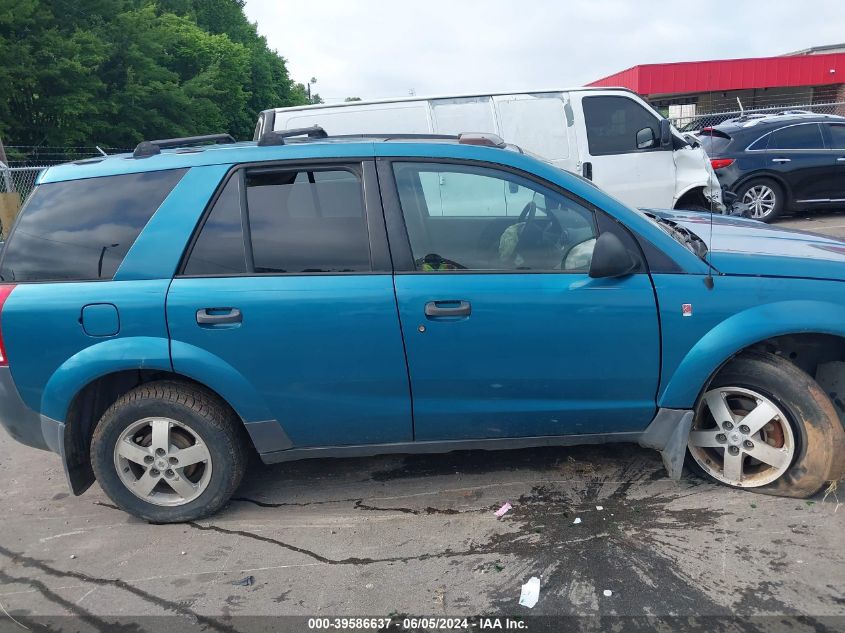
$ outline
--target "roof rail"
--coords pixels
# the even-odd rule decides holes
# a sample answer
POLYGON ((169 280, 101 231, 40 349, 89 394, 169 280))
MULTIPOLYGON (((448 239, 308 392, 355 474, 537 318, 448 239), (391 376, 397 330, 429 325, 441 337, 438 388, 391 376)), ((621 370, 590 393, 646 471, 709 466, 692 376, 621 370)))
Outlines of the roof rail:
POLYGON ((497 135, 489 133, 463 133, 458 135, 458 140, 459 144, 483 146, 501 148, 505 148, 507 145, 503 139, 497 135))
POLYGON ((147 158, 159 154, 162 149, 197 146, 206 143, 236 143, 235 139, 229 134, 214 134, 210 135, 206 135, 166 139, 147 141, 143 141, 137 145, 133 153, 133 158, 147 158))
POLYGON ((287 138, 306 135, 310 138, 326 138, 329 136, 322 127, 315 125, 310 127, 265 132, 258 141, 257 146, 276 146, 285 144, 284 138, 287 138))

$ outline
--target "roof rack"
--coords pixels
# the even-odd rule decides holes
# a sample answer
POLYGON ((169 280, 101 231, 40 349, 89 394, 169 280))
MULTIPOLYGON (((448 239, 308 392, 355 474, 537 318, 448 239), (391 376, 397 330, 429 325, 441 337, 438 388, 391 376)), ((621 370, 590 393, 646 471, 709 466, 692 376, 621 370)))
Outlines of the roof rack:
POLYGON ((271 146, 284 145, 286 138, 306 136, 310 139, 325 139, 329 138, 342 139, 375 139, 387 141, 396 140, 447 140, 456 141, 460 144, 503 148, 507 147, 505 141, 497 135, 488 133, 463 133, 456 135, 451 135, 428 133, 374 133, 352 134, 329 136, 322 127, 316 125, 311 127, 265 132, 257 142, 258 146, 271 146))
POLYGON ((147 141, 143 141, 137 145, 133 153, 133 158, 147 158, 159 154, 161 149, 165 149, 196 146, 207 143, 236 143, 235 139, 229 134, 213 134, 211 135, 206 135, 176 138, 147 141))
POLYGON ((287 130, 265 132, 258 141, 257 146, 273 146, 284 145, 286 138, 301 136, 307 136, 310 138, 326 138, 329 136, 322 127, 315 125, 310 127, 289 129, 287 130))

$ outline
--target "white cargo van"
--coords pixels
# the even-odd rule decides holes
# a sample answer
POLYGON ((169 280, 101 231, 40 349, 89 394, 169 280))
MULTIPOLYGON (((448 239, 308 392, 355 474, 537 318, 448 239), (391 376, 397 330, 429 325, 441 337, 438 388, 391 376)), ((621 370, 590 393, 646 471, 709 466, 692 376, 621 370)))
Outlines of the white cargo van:
POLYGON ((665 119, 636 94, 626 89, 576 89, 522 93, 452 96, 425 98, 416 97, 364 102, 351 102, 271 109, 261 113, 255 131, 256 141, 264 132, 320 125, 329 135, 430 133, 451 135, 468 132, 489 132, 540 156, 557 166, 592 179, 601 188, 632 206, 641 207, 694 209, 723 211, 720 186, 706 154, 700 146, 692 145, 665 119))

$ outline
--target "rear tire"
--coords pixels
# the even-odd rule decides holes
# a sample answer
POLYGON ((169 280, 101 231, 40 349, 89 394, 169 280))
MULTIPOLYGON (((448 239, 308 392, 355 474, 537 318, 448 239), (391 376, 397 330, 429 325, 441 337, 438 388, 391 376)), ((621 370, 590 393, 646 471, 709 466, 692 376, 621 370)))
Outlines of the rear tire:
POLYGON ((748 205, 749 217, 767 223, 772 221, 781 215, 785 207, 785 193, 783 188, 774 180, 767 178, 754 178, 737 189, 737 202, 748 205))
POLYGON ((142 385, 121 396, 102 416, 92 436, 90 455, 94 473, 102 488, 114 503, 123 510, 150 522, 167 523, 191 521, 210 515, 225 505, 242 480, 248 456, 239 419, 213 394, 198 386, 172 381, 158 381, 142 385))
POLYGON ((829 482, 845 475, 845 430, 829 398, 811 376, 785 359, 770 353, 749 352, 732 360, 709 385, 697 405, 688 448, 688 463, 694 471, 722 484, 780 496, 804 498, 814 495, 829 482))

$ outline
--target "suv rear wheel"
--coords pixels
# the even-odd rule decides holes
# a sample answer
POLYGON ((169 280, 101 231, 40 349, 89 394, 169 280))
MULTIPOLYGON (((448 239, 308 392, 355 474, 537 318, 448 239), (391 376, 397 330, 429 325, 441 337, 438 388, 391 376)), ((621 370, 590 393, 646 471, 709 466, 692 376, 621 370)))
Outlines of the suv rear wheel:
POLYGON ((845 458, 845 432, 829 398, 810 375, 786 360, 772 354, 754 352, 735 358, 714 379, 700 399, 689 440, 690 465, 698 472, 725 485, 778 495, 803 498, 816 494, 828 481, 842 477, 845 458))
POLYGON ((214 395, 197 386, 162 380, 142 385, 125 394, 106 411, 95 429, 91 445, 91 460, 96 477, 106 494, 122 509, 148 521, 162 523, 189 521, 214 513, 226 503, 240 483, 245 470, 246 450, 234 416, 214 395))
POLYGON ((765 222, 770 222, 782 214, 785 204, 785 196, 783 188, 776 182, 770 179, 762 178, 756 178, 742 185, 737 191, 737 200, 748 206, 750 217, 765 222))

